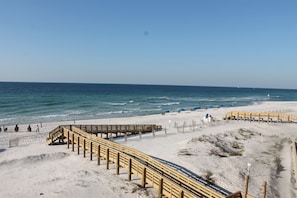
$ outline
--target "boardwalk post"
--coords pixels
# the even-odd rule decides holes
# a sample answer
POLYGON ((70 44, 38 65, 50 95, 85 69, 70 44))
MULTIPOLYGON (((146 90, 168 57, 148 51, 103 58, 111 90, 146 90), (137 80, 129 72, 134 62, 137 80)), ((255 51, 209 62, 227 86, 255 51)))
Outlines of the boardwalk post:
POLYGON ((142 139, 142 132, 140 130, 139 135, 139 139, 142 139))
POLYGON ((69 143, 70 139, 69 134, 69 130, 67 130, 67 149, 69 149, 69 143))
POLYGON ((263 187, 262 198, 266 198, 266 189, 267 183, 265 180, 263 183, 263 187))
POLYGON ((116 167, 116 174, 119 175, 120 165, 120 154, 121 153, 117 152, 117 157, 116 164, 117 162, 116 167))
POLYGON ((146 180, 146 168, 143 168, 142 179, 142 187, 145 188, 146 180))
POLYGON ((127 131, 125 134, 125 142, 127 142, 127 131))
POLYGON ((92 161, 92 157, 93 149, 92 147, 93 145, 92 141, 90 141, 90 161, 92 161))
POLYGON ((83 139, 83 156, 85 159, 86 155, 86 141, 87 140, 83 139))
POLYGON ((109 148, 107 148, 106 153, 106 169, 109 169, 109 148))
POLYGON ((100 145, 98 145, 97 156, 98 157, 97 161, 97 165, 100 165, 100 145))
POLYGON ((288 115, 288 124, 290 121, 290 115, 288 115))
POLYGON ((162 198, 163 192, 163 178, 161 178, 159 182, 158 196, 158 198, 162 198))
POLYGON ((128 180, 131 181, 132 169, 132 160, 130 157, 128 167, 128 180))
POLYGON ((80 139, 78 135, 77 140, 77 153, 79 156, 80 150, 79 152, 80 148, 80 139))
POLYGON ((247 198, 248 188, 249 177, 247 174, 245 178, 244 192, 243 198, 247 198))
POLYGON ((165 134, 167 137, 167 131, 166 126, 164 130, 165 130, 165 134))
POLYGON ((153 137, 155 137, 155 130, 153 130, 153 137))
POLYGON ((260 122, 260 112, 258 115, 258 122, 260 122))
POLYGON ((179 196, 179 198, 183 198, 184 197, 184 193, 183 190, 181 190, 179 196))
POLYGON ((74 134, 72 134, 72 152, 74 152, 74 134))

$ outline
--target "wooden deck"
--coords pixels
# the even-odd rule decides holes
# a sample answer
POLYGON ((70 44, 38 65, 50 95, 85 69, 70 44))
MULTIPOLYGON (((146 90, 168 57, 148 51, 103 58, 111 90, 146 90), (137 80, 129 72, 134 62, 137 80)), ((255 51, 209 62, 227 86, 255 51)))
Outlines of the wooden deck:
POLYGON ((150 185, 158 191, 158 198, 164 196, 169 197, 184 198, 201 197, 224 198, 222 197, 237 198, 241 197, 241 192, 227 194, 227 195, 211 188, 207 185, 199 182, 183 174, 177 170, 141 152, 131 148, 97 137, 91 133, 86 132, 75 126, 68 126, 70 127, 60 126, 51 131, 48 140, 47 138, 48 144, 52 144, 56 140, 60 139, 61 140, 65 138, 67 142, 67 148, 77 152, 77 154, 82 154, 85 158, 88 154, 91 161, 94 154, 96 158, 99 166, 102 159, 106 160, 106 169, 110 169, 110 162, 114 163, 116 171, 116 175, 120 173, 120 168, 125 168, 128 172, 127 176, 129 181, 131 180, 132 174, 140 178, 142 186, 150 185))
POLYGON ((66 129, 70 129, 73 127, 78 128, 88 133, 93 134, 97 136, 100 135, 101 138, 110 138, 117 137, 122 135, 126 136, 142 133, 154 132, 162 130, 162 126, 158 125, 150 124, 137 124, 135 125, 63 125, 59 126, 50 132, 47 139, 47 144, 54 144, 56 140, 61 140, 61 133, 57 133, 61 127, 68 128, 66 129))
POLYGON ((297 122, 297 115, 293 115, 281 113, 260 112, 251 112, 237 111, 234 111, 227 113, 223 119, 226 120, 244 120, 249 121, 268 122, 287 122, 285 123, 297 122))

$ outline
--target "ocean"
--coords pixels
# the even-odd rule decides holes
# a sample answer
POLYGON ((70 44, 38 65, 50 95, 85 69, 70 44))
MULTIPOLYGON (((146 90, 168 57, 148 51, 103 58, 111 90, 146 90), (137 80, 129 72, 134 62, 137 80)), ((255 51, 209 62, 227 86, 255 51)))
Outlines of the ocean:
POLYGON ((170 111, 193 110, 205 108, 222 108, 230 106, 241 106, 250 105, 266 101, 297 101, 297 90, 275 89, 216 87, 188 86, 146 85, 106 84, 89 84, 67 83, 26 83, 0 82, 0 126, 6 125, 25 124, 45 122, 105 118, 134 116, 156 114, 160 114, 165 111, 170 111))

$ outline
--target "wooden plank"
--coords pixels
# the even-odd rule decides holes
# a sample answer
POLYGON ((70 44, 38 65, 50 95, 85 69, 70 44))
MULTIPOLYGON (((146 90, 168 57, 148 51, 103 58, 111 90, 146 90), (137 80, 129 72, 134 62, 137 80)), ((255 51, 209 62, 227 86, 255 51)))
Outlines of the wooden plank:
POLYGON ((90 141, 90 161, 92 161, 92 159, 93 155, 92 157, 93 151, 93 143, 94 142, 90 141))
POLYGON ((106 169, 109 169, 109 148, 107 148, 106 153, 106 169))

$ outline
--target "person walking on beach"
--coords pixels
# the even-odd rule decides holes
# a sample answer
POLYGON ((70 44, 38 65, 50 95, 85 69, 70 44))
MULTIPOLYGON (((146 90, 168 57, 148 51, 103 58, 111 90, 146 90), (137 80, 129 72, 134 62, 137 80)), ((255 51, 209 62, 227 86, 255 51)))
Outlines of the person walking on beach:
POLYGON ((15 128, 15 132, 18 132, 19 130, 19 128, 17 124, 16 124, 15 128))
POLYGON ((30 132, 32 131, 30 124, 27 128, 27 131, 30 132))

